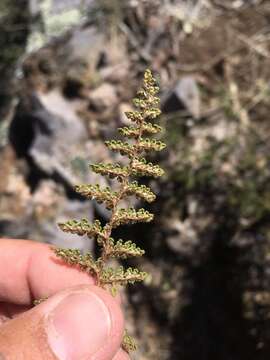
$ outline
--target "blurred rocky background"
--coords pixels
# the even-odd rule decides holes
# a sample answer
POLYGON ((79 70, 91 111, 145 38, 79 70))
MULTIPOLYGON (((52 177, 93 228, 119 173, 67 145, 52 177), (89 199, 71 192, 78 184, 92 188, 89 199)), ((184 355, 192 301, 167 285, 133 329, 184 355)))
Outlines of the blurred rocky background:
POLYGON ((73 191, 73 184, 105 181, 88 170, 88 163, 103 161, 114 161, 115 157, 104 145, 104 140, 115 137, 117 127, 126 124, 124 112, 130 109, 130 103, 146 68, 150 67, 160 79, 163 114, 159 121, 166 131, 161 136, 169 146, 157 160, 166 170, 166 176, 160 180, 150 181, 159 198, 150 208, 157 215, 151 224, 120 228, 119 235, 136 241, 148 253, 135 264, 151 274, 144 284, 130 287, 124 293, 128 330, 137 340, 139 347, 133 358, 137 360, 250 360, 269 359, 270 353, 270 38, 270 0, 29 0, 2 0, 0 4, 0 153, 1 165, 0 188, 0 236, 35 240, 84 250, 93 249, 95 245, 85 239, 61 233, 56 225, 59 220, 84 217, 105 219, 108 215, 101 206, 84 200, 73 191))

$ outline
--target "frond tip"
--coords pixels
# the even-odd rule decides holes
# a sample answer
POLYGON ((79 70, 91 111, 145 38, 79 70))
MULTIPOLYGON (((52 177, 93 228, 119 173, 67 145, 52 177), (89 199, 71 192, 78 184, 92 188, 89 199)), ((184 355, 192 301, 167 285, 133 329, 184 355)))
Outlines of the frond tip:
POLYGON ((127 352, 128 353, 132 352, 137 350, 137 346, 133 338, 125 331, 122 342, 122 346, 123 350, 127 352))

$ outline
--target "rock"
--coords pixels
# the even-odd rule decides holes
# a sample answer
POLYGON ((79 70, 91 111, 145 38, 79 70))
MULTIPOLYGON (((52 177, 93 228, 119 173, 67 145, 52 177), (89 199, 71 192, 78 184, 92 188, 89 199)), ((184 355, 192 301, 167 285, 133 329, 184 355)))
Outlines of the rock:
POLYGON ((87 133, 85 128, 76 113, 76 107, 73 102, 67 102, 58 91, 55 90, 46 94, 37 93, 33 95, 27 100, 26 104, 22 101, 19 106, 10 127, 10 138, 18 156, 25 157, 30 157, 33 161, 36 167, 48 176, 53 176, 57 178, 67 185, 72 186, 76 183, 87 181, 88 172, 74 172, 72 166, 72 162, 76 157, 85 156, 85 144, 87 137, 87 133))
POLYGON ((93 1, 94 0, 83 0, 85 1, 77 0, 52 0, 51 3, 51 11, 53 14, 57 14, 62 12, 74 9, 78 9, 85 10, 88 6, 92 5, 93 1))
POLYGON ((66 77, 69 79, 75 80, 85 85, 93 85, 99 82, 100 76, 97 70, 99 63, 102 58, 106 48, 104 35, 94 27, 90 27, 85 29, 78 29, 74 31, 70 39, 63 50, 63 54, 65 55, 65 69, 67 70, 66 77))
POLYGON ((35 222, 34 229, 32 228, 36 235, 36 239, 56 246, 68 248, 78 248, 84 251, 92 250, 92 246, 93 242, 87 238, 78 236, 73 234, 68 234, 63 232, 58 228, 57 224, 71 219, 75 219, 88 218, 91 222, 93 219, 93 205, 90 201, 84 202, 76 200, 70 200, 65 197, 64 189, 50 180, 46 180, 41 182, 33 197, 33 203, 32 205, 35 222))
POLYGON ((38 0, 29 0, 29 9, 30 15, 34 18, 40 15, 40 1, 38 0))
POLYGON ((172 218, 167 221, 168 236, 166 237, 166 241, 168 245, 171 250, 182 255, 187 255, 191 254, 195 246, 198 245, 199 241, 198 235, 191 222, 189 219, 182 221, 176 218, 172 218))
POLYGON ((165 98, 162 108, 165 113, 175 112, 183 110, 187 110, 196 120, 200 117, 200 96, 198 87, 196 82, 192 76, 186 76, 179 80, 173 89, 169 93, 165 98))
POLYGON ((106 110, 109 108, 112 108, 117 104, 118 100, 115 87, 108 83, 104 83, 96 89, 90 92, 89 98, 90 100, 90 108, 98 112, 106 110))
POLYGON ((38 50, 53 38, 62 36, 73 27, 80 25, 85 19, 85 14, 92 2, 92 0, 80 1, 82 0, 45 0, 41 1, 35 0, 29 0, 29 9, 32 17, 31 30, 27 48, 28 52, 32 52, 38 50))
POLYGON ((47 94, 39 94, 39 99, 44 110, 37 113, 39 121, 39 127, 37 128, 36 135, 29 153, 33 158, 36 164, 44 171, 50 174, 55 172, 72 185, 74 180, 75 180, 72 173, 68 171, 66 166, 77 154, 81 143, 86 140, 85 133, 85 128, 76 114, 76 112, 71 103, 65 100, 58 91, 54 91, 47 94))
POLYGON ((112 54, 111 53, 111 58, 109 58, 109 63, 115 64, 115 65, 106 66, 100 69, 100 74, 102 78, 102 80, 111 82, 112 83, 117 83, 117 84, 125 82, 128 77, 129 71, 129 62, 122 59, 126 58, 124 56, 124 54, 121 60, 120 58, 117 63, 115 58, 112 58, 112 54))
POLYGON ((93 204, 90 202, 83 202, 76 200, 71 200, 66 197, 63 186, 51 180, 41 181, 33 196, 30 195, 29 187, 25 183, 22 177, 17 175, 9 179, 7 191, 8 199, 4 196, 0 204, 1 219, 0 220, 0 235, 9 237, 31 239, 66 248, 78 248, 83 251, 87 251, 92 250, 93 242, 86 238, 64 233, 58 228, 57 223, 73 219, 88 218, 91 222, 93 218, 93 204))

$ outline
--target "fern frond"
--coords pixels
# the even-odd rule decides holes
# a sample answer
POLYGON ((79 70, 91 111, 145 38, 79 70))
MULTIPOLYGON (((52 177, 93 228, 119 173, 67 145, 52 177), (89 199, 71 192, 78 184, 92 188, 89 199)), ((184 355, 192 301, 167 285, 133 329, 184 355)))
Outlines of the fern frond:
POLYGON ((121 239, 114 244, 112 246, 108 253, 108 255, 112 257, 116 257, 124 259, 131 257, 141 256, 146 252, 140 248, 134 243, 130 240, 125 242, 121 239))
POLYGON ((145 119, 154 119, 158 117, 161 113, 160 109, 156 108, 147 108, 145 111, 145 119))
POLYGON ((81 219, 83 220, 70 220, 66 222, 62 223, 59 223, 58 225, 62 231, 70 233, 79 235, 81 236, 86 235, 89 237, 99 236, 103 236, 101 224, 99 220, 95 220, 93 224, 89 223, 90 222, 86 219, 81 219))
POLYGON ((139 111, 127 111, 129 112, 125 112, 125 115, 129 120, 138 124, 142 123, 144 120, 144 116, 143 112, 139 111))
MULTIPOLYGON (((130 138, 136 138, 140 136, 140 127, 136 126, 127 126, 118 129, 119 133, 124 136, 130 138)), ((152 124, 148 122, 144 122, 141 129, 141 135, 146 134, 156 134, 161 131, 162 131, 162 128, 156 124, 152 124)))
POLYGON ((114 228, 119 226, 122 225, 141 222, 149 222, 153 220, 154 215, 142 208, 138 210, 135 210, 134 208, 131 208, 127 209, 118 209, 115 214, 112 223, 112 227, 114 228))
POLYGON ((122 155, 127 155, 130 157, 134 156, 134 146, 126 142, 123 142, 119 140, 113 140, 109 141, 106 141, 105 144, 109 149, 113 151, 117 151, 122 155))
POLYGON ((125 270, 122 266, 116 269, 112 268, 108 268, 104 269, 102 273, 101 272, 100 280, 102 284, 106 285, 107 284, 122 285, 127 285, 128 283, 133 284, 136 282, 140 282, 144 280, 146 278, 147 274, 146 272, 142 272, 135 268, 130 267, 125 270))
POLYGON ((149 163, 143 158, 139 158, 141 159, 134 159, 133 163, 132 170, 131 169, 132 174, 136 176, 136 175, 147 176, 159 177, 164 175, 164 170, 158 165, 153 165, 150 161, 149 163))
POLYGON ((128 168, 124 166, 123 168, 120 164, 114 164, 110 163, 106 164, 100 163, 98 164, 94 164, 90 165, 92 169, 95 173, 108 176, 111 178, 123 178, 128 176, 129 174, 128 168))
MULTIPOLYGON (((134 105, 144 111, 144 110, 148 109, 152 107, 153 109, 157 107, 159 105, 160 101, 159 97, 155 96, 158 92, 159 88, 156 84, 156 82, 152 75, 151 71, 147 69, 144 75, 143 85, 141 89, 137 92, 137 96, 133 101, 134 105)), ((160 113, 160 109, 156 109, 159 110, 159 115, 160 113)))
POLYGON ((138 143, 138 147, 140 151, 159 151, 163 150, 166 146, 166 144, 158 140, 146 138, 140 138, 138 143))
POLYGON ((125 191, 125 195, 132 196, 130 195, 134 195, 138 198, 140 198, 148 202, 149 203, 153 202, 155 200, 156 196, 151 190, 150 188, 144 185, 139 185, 137 181, 135 181, 133 182, 128 184, 126 189, 125 191))
MULTIPOLYGON (((165 173, 159 166, 146 161, 142 156, 151 151, 162 151, 166 145, 161 141, 144 137, 159 133, 163 130, 159 125, 152 123, 161 112, 158 106, 160 101, 157 95, 159 88, 150 70, 146 70, 141 88, 137 93, 134 104, 137 109, 125 113, 126 117, 134 124, 118 129, 121 135, 126 137, 128 141, 112 140, 104 142, 111 151, 116 151, 128 158, 127 165, 108 163, 100 163, 89 165, 93 172, 117 180, 119 184, 115 190, 109 187, 102 188, 98 185, 85 184, 76 186, 75 191, 85 197, 104 204, 110 212, 109 220, 102 227, 99 219, 90 224, 87 219, 69 221, 60 223, 59 226, 62 231, 82 236, 85 235, 95 240, 100 248, 100 256, 96 261, 90 253, 82 254, 76 249, 54 249, 55 254, 67 264, 76 266, 94 277, 97 285, 105 288, 109 287, 112 294, 116 293, 118 285, 124 285, 144 280, 147 274, 135 268, 125 269, 121 267, 115 269, 106 267, 108 260, 112 258, 125 259, 129 257, 142 256, 145 252, 131 241, 114 240, 112 236, 114 229, 121 225, 143 222, 150 222, 154 215, 142 208, 137 210, 131 207, 126 209, 120 207, 120 202, 130 196, 135 196, 150 203, 155 200, 155 195, 150 188, 135 181, 131 181, 132 177, 147 176, 159 177, 165 173)), ((128 351, 134 350, 135 345, 131 337, 125 335, 122 346, 128 351)))
POLYGON ((105 143, 108 148, 113 151, 117 151, 122 155, 126 155, 130 157, 134 156, 136 152, 151 151, 159 151, 163 150, 166 146, 166 144, 160 141, 154 139, 144 138, 140 138, 138 142, 138 144, 134 145, 124 142, 117 140, 106 141, 105 143))
POLYGON ((99 268, 91 253, 87 252, 86 254, 81 254, 80 250, 76 249, 71 249, 53 248, 54 253, 60 258, 70 265, 78 265, 80 269, 92 275, 94 275, 98 274, 99 270, 99 268))
POLYGON ((81 184, 83 185, 79 185, 75 186, 75 191, 89 199, 92 199, 97 201, 97 203, 105 203, 106 208, 111 210, 117 198, 118 194, 117 192, 113 191, 108 187, 102 189, 99 184, 93 185, 81 184))
POLYGON ((125 331, 123 338, 122 344, 122 348, 128 353, 132 352, 137 350, 137 346, 135 342, 131 336, 126 332, 125 331))

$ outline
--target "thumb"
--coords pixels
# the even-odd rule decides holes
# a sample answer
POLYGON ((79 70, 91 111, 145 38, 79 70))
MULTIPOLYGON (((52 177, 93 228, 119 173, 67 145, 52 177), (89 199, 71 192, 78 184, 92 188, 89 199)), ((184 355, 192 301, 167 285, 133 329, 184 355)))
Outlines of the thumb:
POLYGON ((122 339, 124 327, 123 315, 117 302, 105 291, 95 286, 78 286, 58 293, 34 308, 5 323, 0 328, 0 359, 12 360, 24 359, 31 360, 89 360, 93 359, 98 360, 111 360, 119 349, 122 339))

